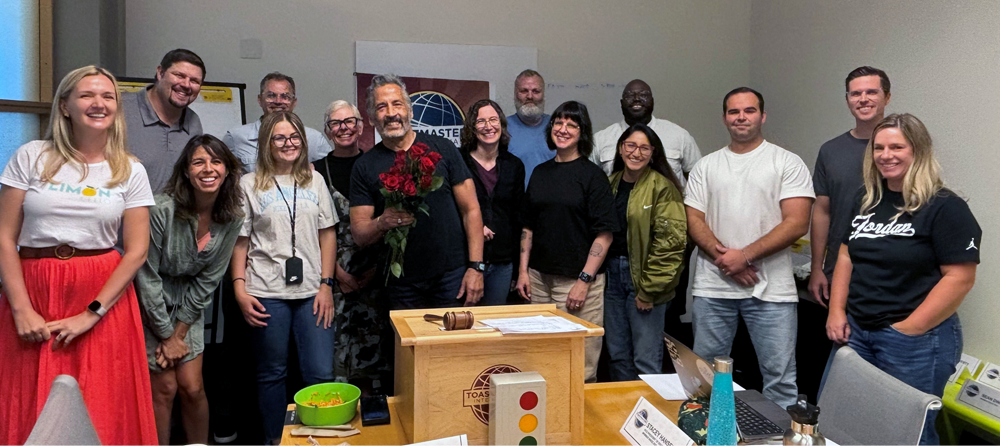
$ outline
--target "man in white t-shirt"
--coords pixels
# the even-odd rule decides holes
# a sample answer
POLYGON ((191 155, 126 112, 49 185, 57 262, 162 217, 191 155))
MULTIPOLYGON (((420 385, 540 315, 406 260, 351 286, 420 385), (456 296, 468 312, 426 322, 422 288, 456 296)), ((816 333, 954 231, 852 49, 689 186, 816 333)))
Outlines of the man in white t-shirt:
POLYGON ((782 407, 795 404, 797 395, 795 353, 797 322, 797 293, 793 277, 790 245, 808 232, 811 206, 815 198, 809 170, 798 156, 764 140, 761 128, 766 119, 762 94, 742 86, 728 93, 724 100, 724 121, 731 136, 729 145, 702 158, 691 172, 685 195, 689 234, 699 248, 694 267, 693 306, 694 352, 708 360, 721 355, 729 357, 740 314, 745 321, 757 354, 763 381, 763 394, 782 407))
POLYGON ((636 79, 627 84, 620 99, 623 120, 608 127, 594 134, 594 150, 589 158, 603 169, 607 175, 611 175, 618 141, 624 131, 636 123, 643 123, 652 128, 662 142, 668 163, 683 187, 688 174, 701 157, 701 153, 694 139, 685 129, 665 119, 658 119, 653 116, 654 101, 650 86, 642 80, 636 79))

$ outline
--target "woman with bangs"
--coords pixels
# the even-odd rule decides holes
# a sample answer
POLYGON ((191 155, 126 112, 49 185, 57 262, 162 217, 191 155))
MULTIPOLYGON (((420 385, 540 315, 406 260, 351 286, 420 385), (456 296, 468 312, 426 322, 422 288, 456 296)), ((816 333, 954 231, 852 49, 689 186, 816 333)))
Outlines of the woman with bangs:
POLYGON ((258 401, 264 424, 265 440, 276 444, 281 439, 286 403, 285 384, 290 341, 294 337, 303 382, 307 385, 333 381, 334 335, 333 277, 336 260, 336 225, 339 221, 328 189, 321 174, 310 169, 304 126, 298 116, 290 112, 273 112, 263 118, 259 132, 256 172, 243 175, 239 184, 245 196, 243 209, 246 217, 235 246, 231 266, 235 296, 246 321, 253 329, 251 333, 257 364, 258 401))
MULTIPOLYGON (((980 253, 982 232, 967 203, 944 185, 940 177, 940 167, 933 154, 931 137, 920 120, 909 114, 892 114, 877 124, 866 149, 863 172, 864 186, 856 197, 851 227, 844 235, 833 276, 827 330, 828 337, 836 343, 848 345, 862 357, 880 369, 921 391, 942 397, 945 385, 961 356, 963 339, 957 309, 974 284, 980 253)), ((935 411, 929 411, 920 444, 937 444, 939 440, 934 425, 935 411)))
MULTIPOLYGON (((593 149, 592 125, 585 105, 574 100, 562 104, 553 112, 546 129, 547 146, 556 153, 554 158, 537 166, 531 175, 524 199, 520 260, 517 287, 520 296, 532 303, 553 303, 560 309, 597 325, 603 325, 605 276, 602 265, 612 240, 612 234, 618 227, 613 211, 614 202, 609 182, 603 171, 588 158, 593 149)), ((596 382, 596 371, 601 349, 601 337, 593 337, 585 339, 585 381, 596 382)))
POLYGON ((140 310, 131 280, 145 261, 149 238, 149 208, 154 202, 144 166, 127 151, 125 124, 116 79, 109 71, 90 65, 68 73, 57 87, 45 139, 28 143, 18 149, 0 176, 0 280, 3 284, 3 295, 0 299, 0 355, 3 359, 0 369, 0 444, 24 444, 47 398, 53 379, 62 373, 76 378, 95 430, 102 444, 157 444, 149 377, 146 369, 140 310), (123 229, 123 254, 114 250, 121 225, 123 229))
POLYGON ((639 374, 662 374, 663 337, 666 310, 672 301, 682 268, 686 239, 686 213, 679 181, 668 163, 661 140, 653 130, 644 124, 638 122, 625 130, 619 139, 610 179, 614 196, 614 210, 618 223, 608 254, 608 273, 604 306, 605 339, 610 359, 610 374, 613 381, 639 380, 639 374))
POLYGON ((204 341, 204 308, 211 303, 213 294, 224 275, 243 221, 242 196, 239 186, 241 168, 238 160, 219 138, 206 134, 194 137, 186 144, 162 193, 155 196, 156 204, 150 212, 150 241, 147 259, 137 276, 136 287, 143 313, 147 362, 151 375, 153 402, 160 444, 170 444, 170 419, 175 396, 180 393, 182 419, 188 443, 208 444, 209 414, 202 376, 204 341))

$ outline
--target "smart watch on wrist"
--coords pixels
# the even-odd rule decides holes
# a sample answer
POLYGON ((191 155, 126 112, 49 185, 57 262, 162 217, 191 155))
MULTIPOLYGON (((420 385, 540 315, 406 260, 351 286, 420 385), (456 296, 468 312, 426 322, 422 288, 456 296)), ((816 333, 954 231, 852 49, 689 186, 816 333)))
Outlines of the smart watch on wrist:
POLYGON ((471 262, 467 262, 467 268, 469 268, 481 273, 484 273, 486 269, 486 263, 482 262, 477 262, 469 261, 471 262))
POLYGON ((325 284, 330 286, 332 290, 333 287, 334 288, 335 283, 333 278, 327 277, 323 278, 322 277, 320 281, 320 285, 321 285, 325 284))
POLYGON ((582 270, 578 278, 582 281, 586 283, 592 283, 595 279, 595 277, 589 274, 582 270))
POLYGON ((93 300, 88 306, 88 310, 93 313, 101 317, 105 316, 108 310, 97 300, 93 300))

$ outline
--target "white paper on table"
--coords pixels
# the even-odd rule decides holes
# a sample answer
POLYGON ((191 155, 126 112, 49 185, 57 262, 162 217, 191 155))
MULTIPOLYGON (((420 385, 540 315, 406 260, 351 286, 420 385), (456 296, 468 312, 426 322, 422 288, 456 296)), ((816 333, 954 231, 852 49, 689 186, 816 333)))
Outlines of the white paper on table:
POLYGON ((467 435, 462 433, 461 435, 422 442, 418 443, 414 443, 408 446, 468 446, 467 435))
MULTIPOLYGON (((657 392, 661 397, 667 400, 687 400, 689 396, 684 389, 678 374, 650 374, 648 375, 639 375, 641 379, 657 392)), ((735 391, 741 391, 746 389, 734 382, 733 386, 735 391)))
POLYGON ((582 331, 587 331, 586 327, 558 316, 547 317, 543 316, 491 319, 481 321, 483 325, 495 328, 504 334, 513 333, 558 333, 582 331))

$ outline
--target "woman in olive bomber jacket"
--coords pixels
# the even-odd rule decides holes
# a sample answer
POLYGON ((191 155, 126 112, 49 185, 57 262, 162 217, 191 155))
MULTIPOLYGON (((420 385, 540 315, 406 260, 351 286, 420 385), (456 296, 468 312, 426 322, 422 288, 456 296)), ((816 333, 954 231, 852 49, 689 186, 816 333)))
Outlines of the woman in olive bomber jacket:
POLYGON ((605 335, 611 362, 611 379, 616 380, 637 380, 639 374, 661 374, 663 343, 664 314, 674 296, 682 265, 686 239, 686 216, 678 181, 667 163, 662 144, 653 130, 643 124, 634 124, 619 138, 613 173, 610 178, 615 200, 615 212, 619 219, 620 232, 616 232, 608 256, 608 275, 605 296, 605 335))

